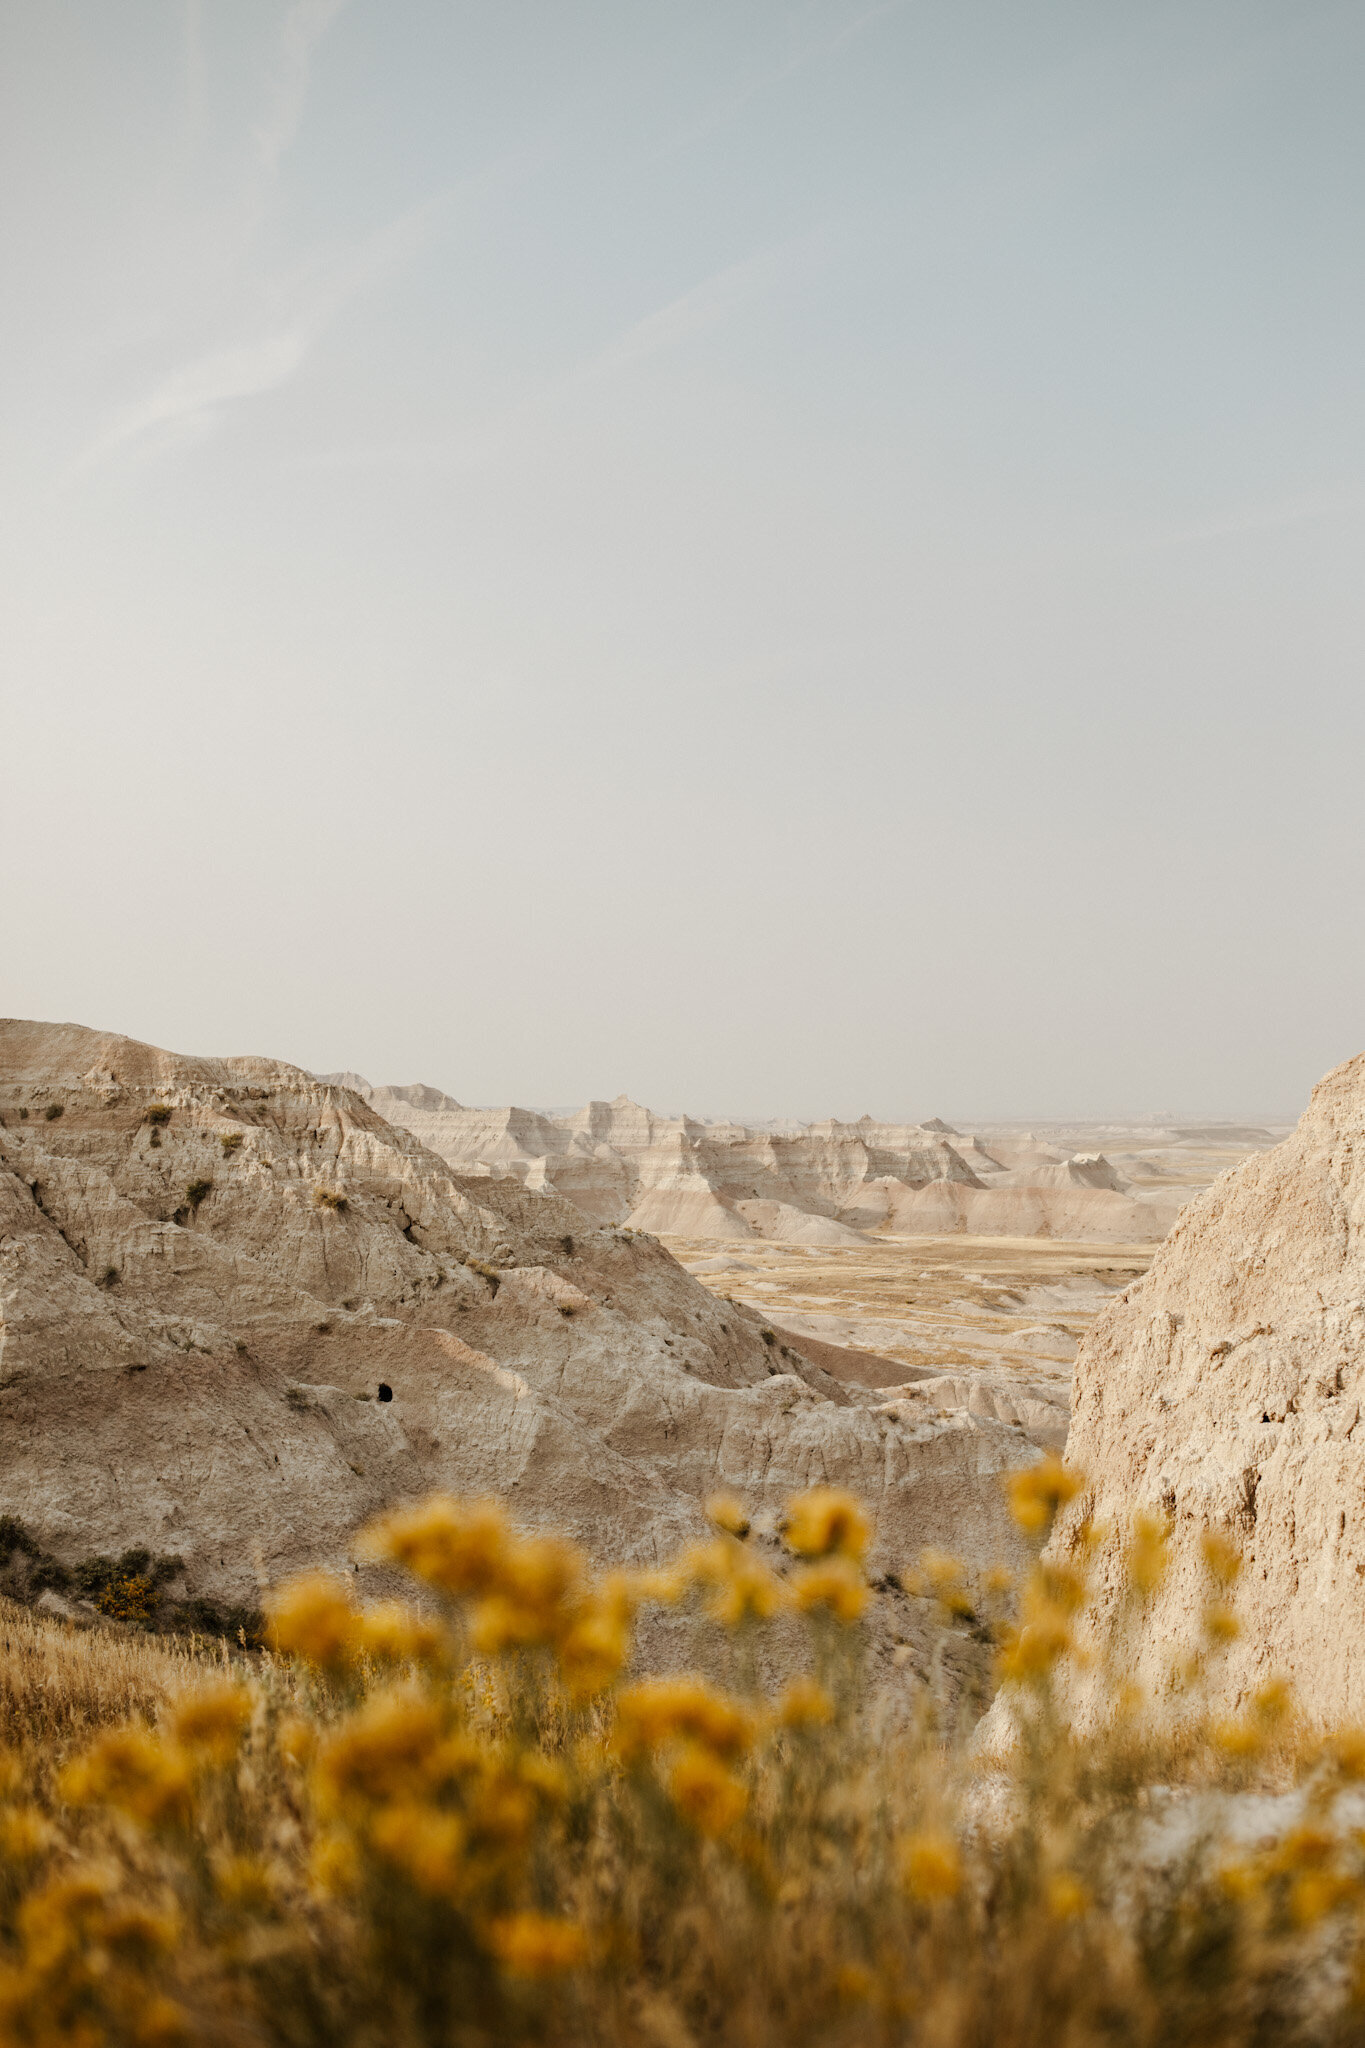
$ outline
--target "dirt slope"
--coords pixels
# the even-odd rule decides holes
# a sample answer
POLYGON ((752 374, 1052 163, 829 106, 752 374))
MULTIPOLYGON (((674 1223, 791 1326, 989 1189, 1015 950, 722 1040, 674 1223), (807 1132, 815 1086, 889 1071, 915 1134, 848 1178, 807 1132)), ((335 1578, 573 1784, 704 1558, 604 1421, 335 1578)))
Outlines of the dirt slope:
POLYGON ((509 1178, 463 1177, 352 1091, 267 1059, 193 1059, 77 1026, 0 1022, 0 1503, 66 1557, 138 1543, 186 1557, 197 1590, 236 1598, 306 1562, 345 1563, 355 1528, 384 1504, 438 1487, 504 1494, 524 1523, 563 1525, 603 1558, 654 1557, 701 1527, 700 1502, 719 1485, 734 1488, 761 1521, 794 1489, 820 1479, 854 1486, 878 1516, 877 1564, 887 1570, 933 1542, 983 1560, 1012 1553, 997 1474, 1036 1455, 1022 1428, 963 1410, 929 1419, 886 1413, 885 1394, 847 1385, 769 1335, 748 1309, 716 1300, 652 1239, 588 1221, 578 1207, 509 1178))

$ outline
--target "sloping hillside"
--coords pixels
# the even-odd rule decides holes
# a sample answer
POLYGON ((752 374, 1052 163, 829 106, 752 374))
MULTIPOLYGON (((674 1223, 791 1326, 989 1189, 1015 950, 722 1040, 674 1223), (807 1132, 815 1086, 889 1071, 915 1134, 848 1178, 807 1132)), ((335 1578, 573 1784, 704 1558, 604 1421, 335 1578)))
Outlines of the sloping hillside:
POLYGON ((1036 1455, 1023 1429, 958 1409, 911 1414, 881 1390, 844 1384, 736 1305, 716 1300, 648 1236, 590 1222, 579 1208, 510 1177, 464 1177, 353 1091, 268 1059, 189 1059, 85 1028, 7 1021, 0 1033, 0 1511, 19 1515, 60 1555, 143 1545, 184 1556, 198 1590, 243 1598, 257 1581, 311 1562, 345 1563, 355 1527, 387 1502, 438 1488, 501 1493, 524 1522, 566 1526, 601 1558, 658 1555, 701 1526, 700 1503, 717 1485, 734 1488, 759 1518, 817 1478, 851 1485, 875 1508, 883 1565, 900 1564, 930 1542, 985 1559, 1012 1551, 995 1475, 1036 1455))

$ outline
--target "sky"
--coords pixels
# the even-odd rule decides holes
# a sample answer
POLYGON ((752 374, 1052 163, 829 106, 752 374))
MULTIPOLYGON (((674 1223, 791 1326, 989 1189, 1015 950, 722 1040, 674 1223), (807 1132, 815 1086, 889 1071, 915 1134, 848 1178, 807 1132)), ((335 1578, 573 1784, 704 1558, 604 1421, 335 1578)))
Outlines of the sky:
POLYGON ((431 1081, 465 1101, 566 1105, 623 1091, 662 1109, 757 1116, 1295 1115, 1321 1072, 1365 1048, 1364 574, 1365 8, 1306 0, 106 0, 0 1, 0 1010, 120 1031, 189 1053, 260 1053, 386 1082, 431 1081))

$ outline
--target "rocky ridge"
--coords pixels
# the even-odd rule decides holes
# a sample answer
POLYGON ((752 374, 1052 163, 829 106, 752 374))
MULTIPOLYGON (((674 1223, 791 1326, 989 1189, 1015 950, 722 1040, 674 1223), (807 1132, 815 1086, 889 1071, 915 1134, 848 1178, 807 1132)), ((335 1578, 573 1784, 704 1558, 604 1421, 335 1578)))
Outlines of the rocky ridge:
POLYGON ((871 1119, 757 1126, 658 1115, 623 1096, 562 1116, 524 1108, 472 1109, 430 1086, 372 1087, 356 1074, 322 1077, 351 1087, 388 1120, 407 1129, 460 1173, 519 1181, 525 1188, 557 1192, 595 1220, 686 1238, 762 1239, 809 1245, 858 1244, 871 1232, 900 1236, 959 1234, 1056 1237, 1082 1241, 1154 1242, 1166 1233, 1186 1193, 1133 1186, 1101 1154, 1067 1154, 1044 1144, 1010 1142, 998 1148, 934 1119, 922 1125, 889 1124, 871 1119))
POLYGON ((1226 1173, 1185 1211, 1144 1278, 1115 1297, 1080 1344, 1067 1457, 1091 1479, 1088 1493, 1069 1510, 1054 1541, 1068 1554, 1087 1516, 1109 1531, 1096 1560, 1099 1629, 1119 1643, 1136 1677, 1158 1687, 1175 1648, 1193 1641, 1210 1587, 1201 1548, 1207 1530, 1229 1539, 1244 1559, 1235 1594, 1243 1631, 1219 1663, 1219 1687, 1233 1705, 1274 1673, 1290 1677, 1307 1712, 1320 1721, 1365 1717, 1365 1286, 1365 1061, 1362 1055, 1322 1080, 1292 1137, 1226 1173), (1147 1620, 1139 1632, 1122 1602, 1124 1532, 1138 1510, 1169 1520, 1172 1568, 1147 1620))
POLYGON ((861 1385, 831 1344, 815 1359, 693 1280, 650 1235, 589 1219, 582 1208, 513 1174, 464 1176, 357 1092, 268 1059, 190 1059, 82 1026, 0 1022, 0 1504, 61 1558, 142 1545, 183 1557, 195 1592, 237 1601, 302 1565, 350 1568, 354 1531, 381 1507, 437 1489, 500 1494, 523 1525, 566 1528, 600 1560, 656 1559, 703 1528, 701 1503, 718 1486, 738 1492, 761 1531, 791 1492, 818 1480, 851 1486, 877 1517, 873 1569, 884 1576, 933 1543, 983 1563, 1015 1554, 998 1475, 1037 1456, 1026 1416, 912 1395, 917 1375, 902 1368, 899 1387, 861 1385))

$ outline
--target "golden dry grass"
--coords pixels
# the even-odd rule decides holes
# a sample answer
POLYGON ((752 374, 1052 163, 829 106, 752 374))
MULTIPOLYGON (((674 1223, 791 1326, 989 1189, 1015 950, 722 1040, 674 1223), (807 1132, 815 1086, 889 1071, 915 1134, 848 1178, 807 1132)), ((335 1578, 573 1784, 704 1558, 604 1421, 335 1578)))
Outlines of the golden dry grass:
MULTIPOLYGON (((753 1555, 738 1502, 714 1503, 715 1535, 662 1572, 594 1578, 569 1545, 516 1534, 496 1504, 435 1501, 390 1518, 371 1537, 376 1552, 420 1581, 429 1605, 356 1608, 347 1584, 319 1576, 285 1589, 273 1606, 276 1654, 256 1659, 0 1614, 0 1697, 9 1749, 0 1764, 0 2041, 38 2048, 167 2048, 182 2041, 306 2048, 480 2048, 533 2041, 565 2048, 1109 2048, 1255 2048, 1364 2038, 1365 1858, 1352 1804, 1365 1773, 1365 1735, 1306 1736, 1283 1689, 1268 1688, 1231 1723, 1205 1713, 1201 1688, 1228 1630, 1236 1557, 1210 1542, 1208 1608, 1184 1670, 1183 1713, 1158 1712, 1109 1671, 1109 1724, 1083 1741, 1069 1731, 1058 1700, 1085 1626, 1084 1563, 1038 1565, 1009 1623, 994 1591, 942 1557, 921 1567, 944 1616, 991 1613, 1019 1740, 989 1769, 922 1704, 918 1719, 893 1725, 862 1691, 865 1521, 855 1501, 821 1488, 791 1504, 782 1573, 753 1555), (632 1618, 656 1601, 676 1604, 728 1644, 731 1682, 631 1676, 632 1618), (754 1679, 763 1632, 779 1625, 805 1644, 786 1690, 766 1696, 754 1679), (1247 1787, 1266 1782, 1301 1787, 1256 1842, 1234 1825, 1247 1787)), ((1078 1481, 1052 1460, 1015 1481, 1014 1513, 1039 1539, 1078 1481)), ((1164 1530, 1140 1526, 1129 1559, 1136 1615, 1164 1572, 1164 1530)))

